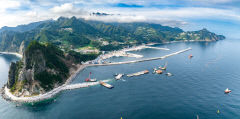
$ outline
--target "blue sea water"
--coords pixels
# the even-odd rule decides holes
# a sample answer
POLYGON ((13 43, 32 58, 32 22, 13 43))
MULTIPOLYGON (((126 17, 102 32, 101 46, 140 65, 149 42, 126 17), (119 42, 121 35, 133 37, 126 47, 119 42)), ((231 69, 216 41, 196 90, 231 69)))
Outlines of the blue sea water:
MULTIPOLYGON (((115 87, 112 89, 107 89, 99 85, 87 88, 65 91, 60 94, 51 102, 34 105, 25 105, 17 107, 12 103, 4 100, 0 97, 0 119, 76 119, 120 119, 121 117, 124 119, 195 119, 198 114, 200 119, 240 119, 240 71, 240 40, 222 40, 224 41, 212 42, 171 43, 173 44, 156 45, 156 47, 164 47, 172 49, 168 51, 152 49, 146 49, 139 51, 134 51, 133 53, 144 55, 144 58, 157 57, 183 49, 190 47, 193 50, 161 60, 150 61, 131 64, 91 67, 87 68, 80 73, 72 83, 77 83, 82 82, 88 75, 91 71, 93 76, 99 80, 112 79, 115 73, 121 73, 128 74, 148 69, 150 73, 145 75, 134 77, 123 77, 124 80, 109 82, 115 87), (167 71, 175 75, 169 78, 165 75, 151 74, 153 68, 163 65, 168 61, 167 71), (230 88, 233 92, 229 94, 224 94, 225 88, 230 88), (189 53, 195 57, 188 59, 189 53), (218 115, 217 110, 221 110, 218 115)), ((0 55, 0 84, 1 88, 6 82, 10 62, 18 60, 17 57, 10 55, 0 55)), ((115 57, 110 59, 112 61, 124 61, 133 60, 136 58, 115 57)))

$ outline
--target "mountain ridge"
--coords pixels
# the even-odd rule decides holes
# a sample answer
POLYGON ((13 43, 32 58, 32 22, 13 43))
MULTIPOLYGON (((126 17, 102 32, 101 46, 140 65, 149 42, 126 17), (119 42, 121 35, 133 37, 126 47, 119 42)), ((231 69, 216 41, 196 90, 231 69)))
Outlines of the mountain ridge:
POLYGON ((11 28, 7 30, 2 30, 7 28, 2 28, 0 34, 0 51, 6 51, 19 52, 21 44, 26 48, 31 41, 36 40, 40 42, 49 42, 54 44, 64 50, 72 50, 87 46, 91 46, 96 48, 100 50, 106 50, 106 47, 109 46, 114 50, 119 48, 151 42, 162 43, 170 41, 181 41, 196 40, 215 41, 225 39, 224 35, 218 35, 209 31, 205 29, 197 31, 183 31, 182 29, 175 27, 163 26, 159 24, 147 23, 142 22, 124 23, 108 23, 97 21, 88 21, 83 19, 79 19, 75 17, 68 18, 60 17, 56 20, 51 20, 33 23, 26 25, 19 26, 15 28, 11 28), (22 28, 22 29, 27 28, 21 32, 17 30, 22 28), (102 45, 105 41, 107 45, 102 45))

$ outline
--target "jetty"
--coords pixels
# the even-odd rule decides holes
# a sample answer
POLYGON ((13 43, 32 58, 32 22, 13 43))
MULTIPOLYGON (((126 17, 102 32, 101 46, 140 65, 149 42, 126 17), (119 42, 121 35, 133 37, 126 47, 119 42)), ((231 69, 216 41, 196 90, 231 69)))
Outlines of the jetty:
POLYGON ((169 50, 171 49, 165 48, 156 47, 146 46, 145 48, 155 49, 162 50, 169 50))
POLYGON ((20 54, 15 52, 0 52, 0 54, 7 54, 14 55, 20 58, 22 58, 24 56, 20 54))
POLYGON ((149 48, 149 49, 153 49, 164 50, 171 50, 167 48, 154 47, 145 45, 140 45, 142 46, 132 47, 133 48, 124 49, 125 52, 132 51, 136 51, 149 48))
POLYGON ((115 62, 111 63, 99 64, 90 64, 87 66, 103 66, 112 65, 127 64, 140 62, 149 61, 155 60, 164 59, 168 57, 176 55, 190 50, 193 48, 186 48, 188 49, 181 50, 170 54, 166 55, 160 57, 150 58, 139 60, 128 61, 122 62, 115 62))
MULTIPOLYGON (((81 88, 84 88, 92 86, 98 85, 101 83, 99 82, 85 82, 83 83, 71 84, 64 86, 62 90, 69 90, 81 88)), ((103 80, 100 82, 106 82, 104 83, 111 81, 110 79, 108 80, 103 80)))

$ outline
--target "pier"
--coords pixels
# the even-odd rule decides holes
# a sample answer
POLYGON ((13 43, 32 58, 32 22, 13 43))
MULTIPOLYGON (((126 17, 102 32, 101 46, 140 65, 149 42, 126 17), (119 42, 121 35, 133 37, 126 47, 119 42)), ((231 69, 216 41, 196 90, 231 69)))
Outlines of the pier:
POLYGON ((122 50, 126 52, 131 51, 136 51, 148 48, 151 49, 165 50, 171 50, 167 48, 153 47, 145 45, 142 45, 140 46, 127 49, 122 50))
MULTIPOLYGON (((84 88, 96 85, 99 85, 100 84, 99 80, 98 82, 86 82, 74 84, 70 84, 63 87, 63 90, 69 90, 81 88, 84 88)), ((110 79, 108 80, 102 80, 102 82, 108 82, 112 80, 110 79)))
POLYGON ((159 57, 151 58, 144 59, 140 60, 129 61, 123 62, 117 62, 102 64, 90 64, 87 66, 103 66, 112 65, 127 64, 140 62, 149 61, 155 60, 164 59, 168 57, 182 53, 188 51, 192 49, 193 48, 186 48, 188 49, 181 50, 167 55, 159 57))
POLYGON ((0 52, 0 54, 9 54, 14 55, 20 58, 24 57, 20 54, 15 52, 0 52))
POLYGON ((156 47, 146 46, 145 48, 155 49, 162 50, 169 50, 171 49, 165 48, 156 47))

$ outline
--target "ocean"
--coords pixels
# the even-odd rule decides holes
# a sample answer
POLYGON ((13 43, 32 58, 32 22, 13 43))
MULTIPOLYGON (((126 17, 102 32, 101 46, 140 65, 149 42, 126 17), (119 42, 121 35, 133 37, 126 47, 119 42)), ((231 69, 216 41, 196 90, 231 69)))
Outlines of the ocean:
MULTIPOLYGON (((88 119, 120 119, 121 117, 124 119, 196 119, 198 114, 200 119, 240 119, 240 64, 240 40, 234 40, 226 39, 226 40, 214 42, 183 42, 167 44, 155 45, 155 47, 160 47, 169 48, 169 51, 154 49, 146 49, 131 52, 145 56, 141 59, 162 56, 173 52, 191 47, 192 50, 160 60, 149 61, 129 64, 106 66, 88 67, 78 74, 72 83, 78 83, 83 82, 86 77, 92 72, 92 77, 98 80, 114 79, 114 74, 119 73, 129 74, 145 70, 150 70, 149 74, 133 77, 128 77, 124 76, 121 80, 108 82, 115 88, 108 89, 99 85, 86 88, 63 91, 52 100, 33 105, 27 104, 17 107, 15 103, 6 101, 0 97, 0 119, 88 119), (168 63, 166 71, 162 74, 152 74, 154 67, 163 66, 166 62, 168 63), (223 94, 226 87, 233 91, 229 94, 223 94), (169 77, 164 74, 168 71, 174 75, 169 77), (192 59, 187 58, 190 54, 194 55, 192 59), (220 113, 216 113, 218 109, 220 113)), ((2 87, 7 81, 8 73, 10 62, 20 60, 16 56, 10 55, 0 55, 0 86, 2 87)), ((122 57, 113 57, 108 60, 113 62, 122 61, 136 60, 136 58, 122 57)))

